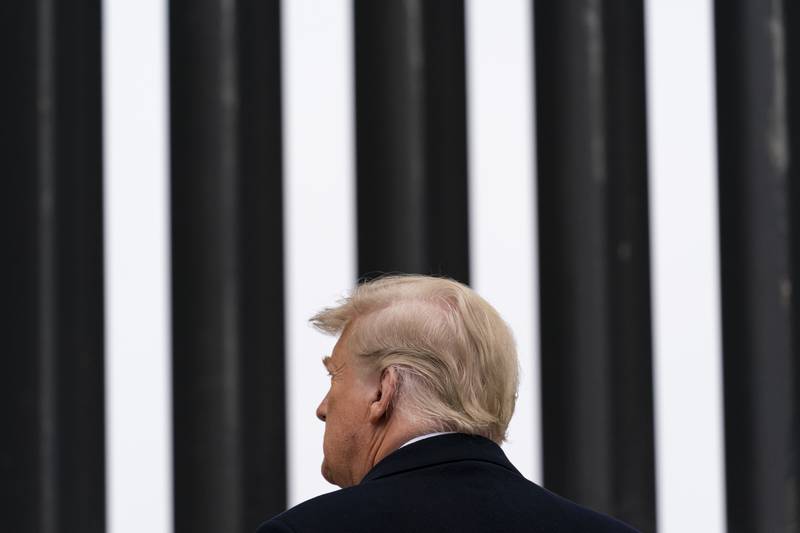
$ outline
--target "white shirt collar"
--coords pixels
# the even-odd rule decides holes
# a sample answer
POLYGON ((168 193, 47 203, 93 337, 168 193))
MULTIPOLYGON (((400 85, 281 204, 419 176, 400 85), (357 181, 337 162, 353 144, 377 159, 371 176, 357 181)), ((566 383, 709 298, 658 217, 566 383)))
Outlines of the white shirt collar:
POLYGON ((456 433, 451 431, 446 432, 438 432, 430 433, 415 437, 403 444, 400 448, 418 441, 429 438, 445 434, 456 433))

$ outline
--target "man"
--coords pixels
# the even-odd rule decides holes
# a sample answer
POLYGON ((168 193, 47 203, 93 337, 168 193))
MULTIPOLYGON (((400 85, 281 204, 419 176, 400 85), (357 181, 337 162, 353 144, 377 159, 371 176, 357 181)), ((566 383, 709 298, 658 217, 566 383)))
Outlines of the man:
POLYGON ((312 323, 325 333, 341 334, 330 357, 323 359, 332 381, 328 392, 317 409, 317 417, 325 423, 323 477, 344 489, 309 500, 271 519, 260 527, 257 533, 356 532, 606 532, 611 533, 635 531, 620 522, 588 510, 550 493, 524 478, 507 459, 501 449, 514 408, 518 383, 518 363, 515 345, 510 330, 493 307, 466 286, 451 280, 420 276, 392 276, 362 284, 337 307, 325 309, 312 318, 312 323))

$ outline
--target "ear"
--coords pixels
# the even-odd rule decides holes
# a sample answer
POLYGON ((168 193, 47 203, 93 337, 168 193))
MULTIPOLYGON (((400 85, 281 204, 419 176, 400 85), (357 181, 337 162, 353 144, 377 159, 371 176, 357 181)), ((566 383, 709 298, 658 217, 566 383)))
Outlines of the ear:
POLYGON ((393 404, 398 393, 398 388, 399 382, 396 367, 390 366, 382 371, 378 385, 378 389, 375 394, 369 409, 369 418, 371 423, 380 423, 390 416, 393 404))

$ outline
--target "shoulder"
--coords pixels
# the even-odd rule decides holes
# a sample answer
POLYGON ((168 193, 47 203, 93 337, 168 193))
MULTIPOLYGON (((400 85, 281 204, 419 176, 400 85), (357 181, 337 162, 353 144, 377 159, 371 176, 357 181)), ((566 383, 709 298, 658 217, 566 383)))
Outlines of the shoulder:
MULTIPOLYGON (((627 524, 610 516, 589 509, 539 487, 539 490, 548 493, 549 509, 554 519, 565 526, 564 530, 578 532, 590 531, 596 533, 639 533, 639 531, 627 524)), ((559 526, 558 531, 563 530, 559 526)))
POLYGON ((527 489, 523 498, 517 501, 517 505, 523 506, 522 501, 535 502, 530 518, 542 524, 549 524, 553 531, 606 533, 640 533, 635 528, 611 516, 593 510, 552 492, 545 488, 525 478, 524 483, 527 489))
POLYGON ((286 524, 278 517, 276 517, 264 523, 258 528, 257 533, 295 533, 293 529, 292 529, 286 524))
POLYGON ((486 492, 479 486, 461 483, 456 486, 449 483, 446 476, 438 475, 427 479, 409 474, 355 486, 313 498, 288 510, 262 525, 256 533, 361 532, 374 531, 377 523, 385 532, 428 531, 530 531, 574 533, 636 533, 635 529, 610 517, 597 513, 558 496, 519 476, 504 476, 495 484, 490 477, 485 478, 486 492))
POLYGON ((363 486, 360 485, 321 495, 301 503, 287 510, 261 525, 256 533, 293 533, 297 532, 330 530, 333 525, 350 519, 356 510, 366 493, 363 486))

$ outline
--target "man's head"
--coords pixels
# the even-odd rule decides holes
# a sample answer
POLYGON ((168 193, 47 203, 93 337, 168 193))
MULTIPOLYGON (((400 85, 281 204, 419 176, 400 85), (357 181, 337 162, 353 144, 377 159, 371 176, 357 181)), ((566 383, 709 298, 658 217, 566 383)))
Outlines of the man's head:
POLYGON ((484 436, 498 443, 503 442, 515 405, 518 382, 518 364, 515 346, 510 330, 495 309, 468 287, 448 279, 420 276, 390 276, 360 285, 336 307, 323 310, 310 320, 318 329, 331 334, 341 334, 332 354, 323 361, 332 377, 330 389, 317 410, 317 416, 326 423, 323 474, 331 482, 344 487, 358 483, 370 468, 380 439, 401 427, 415 434, 437 431, 455 431, 484 436))

